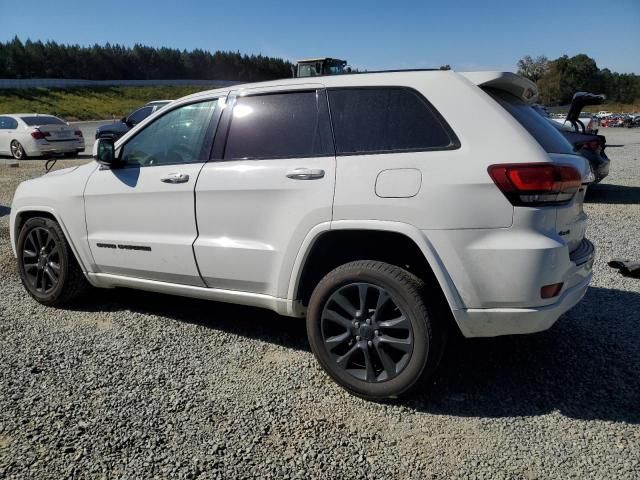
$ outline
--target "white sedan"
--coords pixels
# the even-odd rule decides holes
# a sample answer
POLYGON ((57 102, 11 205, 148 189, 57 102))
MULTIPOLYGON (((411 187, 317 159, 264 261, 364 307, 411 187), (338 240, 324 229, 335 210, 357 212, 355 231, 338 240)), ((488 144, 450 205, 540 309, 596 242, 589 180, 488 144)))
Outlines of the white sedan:
POLYGON ((71 126, 63 120, 52 115, 30 114, 12 114, 10 115, 0 115, 0 154, 9 154, 18 159, 23 159, 32 156, 40 156, 52 154, 75 154, 85 150, 85 144, 82 131, 71 126))

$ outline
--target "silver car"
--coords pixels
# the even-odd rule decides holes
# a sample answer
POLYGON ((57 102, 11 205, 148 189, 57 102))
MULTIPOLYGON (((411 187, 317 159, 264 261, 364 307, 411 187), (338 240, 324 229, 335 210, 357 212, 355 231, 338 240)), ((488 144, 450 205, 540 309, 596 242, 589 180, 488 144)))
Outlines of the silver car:
POLYGON ((44 156, 52 154, 76 154, 85 150, 84 138, 81 130, 75 128, 56 116, 31 113, 24 114, 0 115, 0 154, 8 154, 17 159, 22 159, 34 156, 44 156))

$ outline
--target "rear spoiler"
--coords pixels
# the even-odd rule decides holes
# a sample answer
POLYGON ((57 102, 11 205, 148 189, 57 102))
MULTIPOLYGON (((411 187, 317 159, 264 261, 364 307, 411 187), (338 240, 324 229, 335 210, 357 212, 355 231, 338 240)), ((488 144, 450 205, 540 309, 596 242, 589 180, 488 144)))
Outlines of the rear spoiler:
POLYGON ((536 84, 532 81, 522 76, 509 72, 491 72, 480 71, 476 72, 458 72, 479 87, 489 87, 505 91, 519 98, 523 101, 529 103, 537 102, 539 94, 536 84))

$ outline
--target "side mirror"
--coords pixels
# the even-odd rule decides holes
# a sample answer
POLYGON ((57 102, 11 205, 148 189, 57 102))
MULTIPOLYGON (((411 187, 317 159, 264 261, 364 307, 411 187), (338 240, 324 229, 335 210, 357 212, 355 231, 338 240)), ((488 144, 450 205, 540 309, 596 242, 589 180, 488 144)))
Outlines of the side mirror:
POLYGON ((127 123, 127 117, 125 116, 126 117, 122 117, 120 120, 120 122, 125 123, 127 123))
POLYGON ((94 159, 100 164, 106 166, 112 167, 116 163, 115 154, 115 148, 113 139, 107 138, 99 138, 94 145, 93 154, 94 159))

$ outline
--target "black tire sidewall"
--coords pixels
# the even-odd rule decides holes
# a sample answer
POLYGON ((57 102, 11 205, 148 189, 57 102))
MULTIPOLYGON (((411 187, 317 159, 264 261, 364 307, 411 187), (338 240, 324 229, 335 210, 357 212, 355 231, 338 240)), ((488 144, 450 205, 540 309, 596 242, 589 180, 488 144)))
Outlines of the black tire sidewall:
POLYGON ((52 220, 46 218, 36 217, 27 220, 21 229, 18 238, 17 244, 18 266, 20 277, 24 287, 31 296, 39 302, 45 304, 53 304, 63 293, 68 274, 70 260, 65 237, 57 223, 52 220), (52 235, 59 246, 60 269, 59 280, 55 288, 50 292, 45 294, 38 292, 32 287, 28 281, 22 260, 22 254, 27 236, 35 228, 45 228, 52 235))
MULTIPOLYGON (((415 297, 408 292, 406 287, 392 276, 383 273, 376 269, 363 267, 355 269, 337 269, 327 275, 318 285, 314 291, 307 312, 307 332, 312 351, 326 372, 340 385, 353 394, 369 399, 377 399, 394 398, 408 391, 420 380, 427 365, 431 351, 432 338, 429 318, 424 305, 416 304, 415 297), (401 373, 389 380, 377 383, 371 383, 357 379, 336 365, 325 348, 321 328, 321 315, 327 301, 333 292, 346 284, 364 282, 384 288, 391 295, 393 300, 400 309, 410 320, 413 332, 413 348, 410 360, 401 373)), ((413 288, 418 289, 420 284, 416 283, 413 288)), ((408 272, 401 270, 408 276, 412 277, 408 272)))

